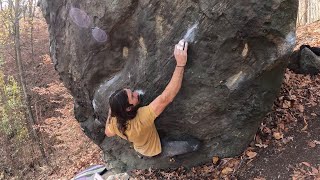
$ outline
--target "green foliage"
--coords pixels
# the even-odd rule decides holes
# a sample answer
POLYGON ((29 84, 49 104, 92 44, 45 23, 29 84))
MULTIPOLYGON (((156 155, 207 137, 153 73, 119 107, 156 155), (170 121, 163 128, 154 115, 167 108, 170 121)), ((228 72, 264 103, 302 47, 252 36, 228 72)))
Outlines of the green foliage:
POLYGON ((7 44, 10 38, 10 32, 14 31, 13 30, 13 23, 14 11, 11 9, 7 8, 0 11, 0 20, 1 18, 0 25, 1 30, 0 33, 0 44, 3 45, 7 44))
POLYGON ((17 82, 12 75, 6 77, 0 67, 0 124, 0 131, 8 136, 12 136, 21 142, 23 139, 28 137, 28 131, 25 124, 25 107, 24 107, 21 95, 21 90, 17 82))
MULTIPOLYGON (((23 13, 27 9, 28 3, 28 1, 20 1, 19 3, 19 7, 17 17, 15 12, 16 10, 14 6, 7 6, 4 8, 0 10, 0 30, 1 28, 0 35, 0 45, 5 45, 13 43, 14 29, 14 24, 16 17, 20 21, 22 17, 23 13)), ((21 33, 23 33, 28 30, 24 27, 23 26, 19 29, 21 33)))

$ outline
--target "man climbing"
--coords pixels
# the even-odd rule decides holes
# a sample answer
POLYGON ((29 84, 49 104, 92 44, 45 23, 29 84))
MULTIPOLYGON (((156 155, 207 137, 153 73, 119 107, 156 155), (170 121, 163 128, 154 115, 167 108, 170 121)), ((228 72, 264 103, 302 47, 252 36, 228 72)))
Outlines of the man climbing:
POLYGON ((188 43, 182 40, 175 46, 174 52, 174 56, 176 60, 176 66, 170 81, 163 92, 147 106, 139 107, 140 100, 138 93, 129 89, 121 89, 116 91, 110 96, 109 101, 110 108, 106 126, 105 134, 109 137, 116 135, 120 136, 120 137, 133 143, 134 149, 141 155, 150 157, 155 156, 160 154, 164 156, 169 157, 197 150, 199 147, 199 142, 194 139, 189 139, 189 141, 169 141, 166 139, 160 139, 154 123, 155 120, 173 100, 179 91, 181 87, 185 66, 187 62, 187 57, 188 43))

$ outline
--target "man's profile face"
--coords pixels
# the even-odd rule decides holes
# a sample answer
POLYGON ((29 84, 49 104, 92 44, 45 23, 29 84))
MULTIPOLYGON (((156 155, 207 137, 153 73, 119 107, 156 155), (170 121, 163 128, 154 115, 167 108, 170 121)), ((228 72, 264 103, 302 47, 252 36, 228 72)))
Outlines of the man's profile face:
POLYGON ((129 104, 133 104, 131 105, 136 106, 140 103, 139 96, 138 92, 130 90, 131 89, 123 89, 126 91, 128 98, 129 104))

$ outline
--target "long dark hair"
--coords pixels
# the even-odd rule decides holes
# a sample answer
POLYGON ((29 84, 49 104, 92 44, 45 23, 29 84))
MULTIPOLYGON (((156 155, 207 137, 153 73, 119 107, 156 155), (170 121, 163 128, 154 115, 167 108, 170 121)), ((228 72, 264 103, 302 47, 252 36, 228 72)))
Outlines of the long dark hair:
POLYGON ((126 136, 125 132, 127 129, 128 121, 132 119, 136 116, 138 108, 138 106, 135 107, 131 104, 129 104, 128 97, 126 90, 122 89, 119 89, 112 94, 109 99, 109 103, 111 110, 111 117, 116 117, 117 121, 117 126, 120 132, 128 139, 127 134, 126 136), (132 107, 130 111, 126 111, 128 107, 132 107))

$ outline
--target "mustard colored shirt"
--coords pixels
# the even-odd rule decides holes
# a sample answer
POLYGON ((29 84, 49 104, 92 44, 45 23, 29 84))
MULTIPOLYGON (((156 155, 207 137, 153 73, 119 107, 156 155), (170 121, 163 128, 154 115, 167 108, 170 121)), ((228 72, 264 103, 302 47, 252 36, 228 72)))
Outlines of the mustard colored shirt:
MULTIPOLYGON (((128 141, 132 142, 135 150, 141 154, 145 156, 153 156, 157 155, 161 153, 161 144, 159 136, 154 123, 156 116, 153 110, 149 106, 145 106, 138 109, 137 114, 135 118, 128 121, 127 129, 125 132, 128 138, 128 141)), ((111 132, 116 134, 123 139, 127 140, 127 138, 118 130, 117 125, 117 121, 115 117, 112 117, 108 126, 108 127, 111 132)))

